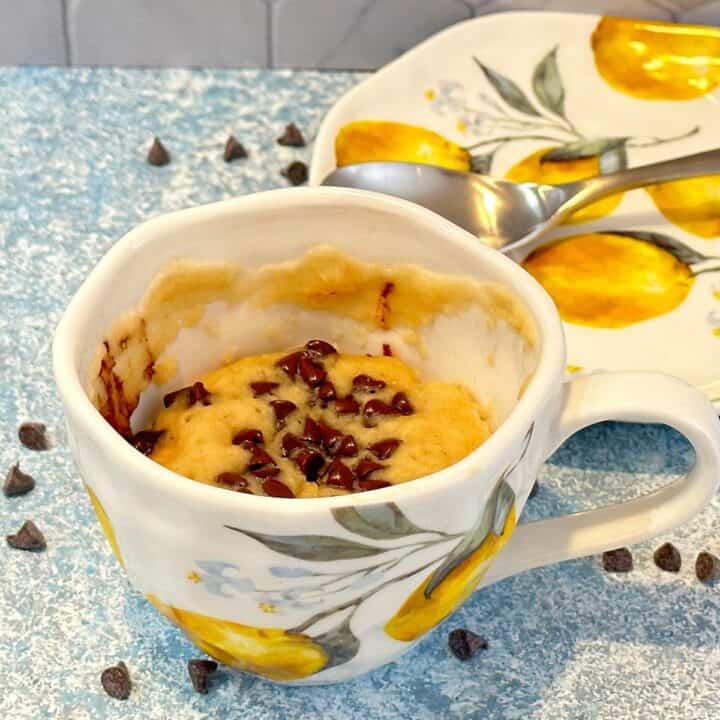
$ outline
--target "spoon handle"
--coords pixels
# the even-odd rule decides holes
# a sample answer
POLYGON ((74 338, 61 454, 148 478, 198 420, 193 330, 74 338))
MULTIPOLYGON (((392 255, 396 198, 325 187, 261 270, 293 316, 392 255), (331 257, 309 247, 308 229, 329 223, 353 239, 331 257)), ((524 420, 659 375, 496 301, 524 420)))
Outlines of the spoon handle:
POLYGON ((579 210, 596 201, 617 193, 649 185, 713 174, 720 174, 720 148, 683 157, 636 167, 610 174, 564 184, 556 186, 568 197, 558 208, 554 217, 560 221, 579 210))

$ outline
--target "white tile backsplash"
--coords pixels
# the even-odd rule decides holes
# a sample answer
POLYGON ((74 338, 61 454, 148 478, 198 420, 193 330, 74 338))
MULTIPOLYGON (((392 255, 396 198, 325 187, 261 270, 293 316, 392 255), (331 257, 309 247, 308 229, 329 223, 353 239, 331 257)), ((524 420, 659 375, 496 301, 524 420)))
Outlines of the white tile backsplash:
POLYGON ((720 0, 0 0, 0 64, 65 64, 191 66, 371 69, 379 67, 442 28, 475 15, 516 10, 538 10, 587 12, 716 25, 720 25, 720 0))

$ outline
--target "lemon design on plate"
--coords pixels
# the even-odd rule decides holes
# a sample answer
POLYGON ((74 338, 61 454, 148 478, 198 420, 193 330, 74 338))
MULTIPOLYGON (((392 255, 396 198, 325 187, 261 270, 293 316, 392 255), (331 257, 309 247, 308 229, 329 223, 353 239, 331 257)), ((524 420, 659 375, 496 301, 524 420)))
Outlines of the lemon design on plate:
POLYGON ((715 90, 720 83, 720 29, 623 18, 602 17, 592 34, 591 45, 597 70, 604 80, 614 88, 630 96, 647 100, 689 100, 701 97, 715 90))
POLYGON ((336 163, 338 167, 359 163, 381 161, 409 162, 434 165, 455 170, 469 171, 471 167, 471 155, 467 150, 437 133, 422 127, 397 122, 365 120, 348 123, 342 127, 336 136, 335 145, 336 163))
POLYGON ((302 679, 318 672, 328 663, 328 656, 323 648, 303 633, 289 633, 281 628, 259 628, 219 619, 172 607, 164 603, 152 593, 145 598, 164 615, 182 629, 193 643, 209 655, 225 665, 278 681, 290 681, 302 679))
POLYGON ((112 551, 122 567, 125 568, 125 563, 118 545, 115 533, 112 525, 108 516, 98 498, 94 492, 86 482, 84 485, 94 509, 103 531, 110 545, 112 551))
MULTIPOLYGON (((536 183, 554 185, 597 176, 601 174, 600 155, 564 160, 543 160, 544 155, 557 148, 551 147, 546 147, 529 155, 510 168, 505 175, 506 179, 516 182, 532 182, 536 183)), ((621 202, 623 195, 620 193, 598 201, 579 211, 564 222, 568 224, 587 222, 611 214, 621 202)))
MULTIPOLYGON (((600 328, 622 328, 670 312, 684 301, 694 284, 694 274, 691 268, 677 256, 684 252, 693 253, 690 249, 663 236, 642 233, 628 234, 593 233, 569 237, 534 251, 522 264, 543 286, 552 297, 563 320, 570 323, 600 328)), ((693 255, 693 260, 704 258, 693 255)))
POLYGON ((720 175, 712 175, 650 186, 646 190, 658 209, 668 221, 694 235, 708 239, 720 236, 720 175))

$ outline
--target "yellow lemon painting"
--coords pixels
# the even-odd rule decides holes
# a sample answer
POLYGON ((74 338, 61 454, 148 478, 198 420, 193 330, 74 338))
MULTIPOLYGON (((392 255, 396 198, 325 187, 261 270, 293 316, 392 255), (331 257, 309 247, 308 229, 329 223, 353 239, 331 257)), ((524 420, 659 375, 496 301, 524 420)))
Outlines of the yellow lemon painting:
POLYGON ((123 568, 125 567, 124 560, 117 541, 113 526, 105 510, 97 496, 86 482, 84 485, 92 504, 102 529, 107 539, 113 553, 123 568))
POLYGON ((510 511, 502 531, 500 535, 490 534, 475 551, 455 567, 427 598, 424 591, 432 579, 433 572, 414 590, 395 614, 385 625, 385 632, 394 639, 407 642, 415 640, 433 628, 465 601, 477 586, 487 570, 490 561, 503 547, 513 532, 516 522, 514 505, 510 511))
POLYGON ((649 242, 618 234, 591 233, 566 238, 536 250, 523 262, 523 266, 542 284, 551 296, 563 320, 570 323, 599 328, 621 328, 662 315, 675 309, 685 300, 694 282, 692 270, 668 251, 649 242))
POLYGON ((410 162, 435 165, 455 170, 469 171, 471 157, 468 151, 437 133, 422 127, 395 122, 364 120, 350 123, 341 128, 336 137, 335 144, 336 165, 340 167, 357 163, 379 161, 410 162))
POLYGON ((713 92, 720 83, 720 29, 623 18, 605 17, 600 20, 591 37, 591 45, 596 67, 602 78, 615 89, 633 97, 648 100, 692 100, 713 92))
POLYGON ((706 239, 713 239, 720 236, 720 175, 713 175, 651 186, 646 189, 657 208, 668 221, 694 235, 706 239))
POLYGON ((149 594, 145 597, 164 615, 181 628, 196 645, 209 655, 225 665, 278 681, 289 681, 298 680, 314 674, 323 668, 328 662, 328 657, 323 648, 306 635, 299 633, 290 633, 280 628, 259 628, 178 609, 166 604, 154 595, 149 594))

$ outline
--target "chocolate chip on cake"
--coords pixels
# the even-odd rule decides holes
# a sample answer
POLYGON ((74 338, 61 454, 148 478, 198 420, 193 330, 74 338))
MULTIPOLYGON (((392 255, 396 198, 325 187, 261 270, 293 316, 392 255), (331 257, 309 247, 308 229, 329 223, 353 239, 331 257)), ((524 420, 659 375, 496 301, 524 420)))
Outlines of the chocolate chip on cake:
POLYGON ((298 161, 294 161, 281 171, 281 175, 287 179, 294 186, 298 186, 304 184, 308 178, 308 171, 307 166, 304 162, 298 161))
POLYGON ((274 390, 280 385, 276 382, 262 381, 251 382, 250 386, 254 397, 259 397, 272 392, 274 390))
POLYGON ((414 408, 404 392, 398 392, 392 397, 391 404, 394 410, 400 414, 406 416, 414 413, 414 408))
POLYGON ((303 448, 297 454, 294 459, 296 464, 309 482, 316 482, 321 471, 325 463, 323 456, 317 451, 310 448, 303 448))
POLYGON ((234 135, 230 135, 227 140, 225 146, 223 156, 224 162, 229 163, 238 159, 243 159, 248 157, 248 153, 242 144, 236 139, 234 135))
POLYGON ((354 437, 351 435, 344 435, 337 445, 335 452, 336 455, 346 457, 355 457, 358 453, 358 447, 354 437))
POLYGON ((681 556, 678 550, 673 544, 666 542, 655 551, 653 557, 655 563, 662 571, 677 573, 681 567, 681 556))
POLYGON ((170 161, 170 154, 158 137, 155 137, 147 155, 147 162, 154 166, 162 166, 167 165, 170 161))
POLYGON ((373 453, 379 460, 384 460, 390 457, 398 448, 401 442, 399 439, 393 438, 387 438, 389 439, 382 440, 372 444, 368 447, 369 451, 373 453))
POLYGON ((343 438, 343 433, 322 422, 318 423, 321 433, 323 446, 330 455, 334 455, 338 449, 341 441, 343 438))
POLYGON ((277 138, 277 143, 284 146, 300 147, 304 147, 306 143, 302 133, 295 123, 293 122, 286 125, 283 135, 277 138))
POLYGON ((336 397, 336 390, 332 382, 326 381, 318 387, 317 392, 318 397, 323 405, 326 406, 328 402, 333 401, 336 397))
POLYGON ((310 417, 306 417, 302 434, 300 437, 301 440, 314 444, 320 444, 322 441, 322 433, 319 424, 310 417))
POLYGON ((224 472, 217 476, 215 483, 224 488, 243 493, 251 493, 248 480, 239 473, 235 472, 224 472))
POLYGON ((107 695, 115 699, 122 700, 127 700, 131 691, 131 683, 127 666, 121 661, 115 666, 110 667, 104 670, 101 675, 101 684, 107 695))
POLYGON ((201 694, 206 694, 208 691, 208 681, 210 676, 217 671, 218 665, 215 661, 204 659, 193 659, 188 661, 188 673, 193 687, 195 691, 201 694))
POLYGON ((359 488, 363 491, 369 491, 389 487, 392 483, 386 481, 374 479, 365 479, 357 481, 359 488))
POLYGON ((286 433, 283 437, 281 443, 281 453, 284 457, 288 457, 292 455, 294 451, 304 447, 303 443, 298 437, 291 433, 286 433))
POLYGON ((329 343, 322 340, 314 339, 306 342, 305 348, 311 355, 315 355, 320 357, 338 353, 335 347, 329 343))
POLYGON ((703 551, 698 554, 695 565, 695 572, 698 579, 702 582, 707 583, 711 582, 720 576, 720 558, 706 551, 703 551))
POLYGON ((325 477, 325 481, 327 485, 341 488, 347 490, 352 490, 353 484, 355 477, 351 469, 338 458, 335 458, 328 468, 325 477))
POLYGON ((43 423, 35 422, 24 422, 19 426, 18 433, 18 437, 21 443, 27 448, 32 450, 41 451, 48 450, 50 446, 46 433, 46 427, 43 423))
POLYGON ((297 372, 300 359, 305 356, 302 351, 297 351, 280 358, 275 364, 283 370, 291 379, 295 378, 297 372))
POLYGON ((269 496, 273 497, 288 498, 295 498, 294 494, 290 488, 282 482, 272 478, 270 478, 265 480, 262 484, 263 491, 269 496))
POLYGON ((165 432, 164 430, 144 430, 137 433, 129 439, 130 444, 141 453, 145 455, 150 455, 153 451, 155 446, 165 432))
POLYGON ((299 368, 300 374, 304 382, 309 386, 313 388, 320 386, 325 381, 327 374, 323 366, 307 357, 301 357, 299 361, 299 368))
POLYGON ((633 568, 633 560, 632 555, 629 549, 624 547, 604 552, 602 556, 603 566, 605 571, 622 573, 631 571, 633 568))
POLYGON ((396 410, 380 399, 371 399, 366 402, 363 411, 364 424, 368 427, 374 426, 377 422, 379 416, 396 414, 396 410))
POLYGON ((35 485, 35 481, 33 477, 21 471, 18 464, 14 464, 9 470, 6 476, 3 486, 3 493, 8 497, 24 495, 34 489, 35 485))
POLYGON ((451 651, 455 657, 462 661, 466 661, 470 659, 480 650, 487 649, 488 643, 486 639, 467 629, 461 628, 450 632, 448 638, 448 644, 451 651))
POLYGON ((352 382, 353 384, 353 388, 359 391, 373 393, 384 388, 386 384, 383 380, 377 379, 365 374, 361 374, 354 377, 352 382))
POLYGON ((357 464, 355 468, 355 473, 360 479, 364 479, 372 473, 385 468, 385 466, 367 457, 361 459, 357 464))
POLYGON ((339 414, 357 414, 360 408, 359 404, 352 395, 349 395, 344 398, 338 398, 335 402, 335 411, 339 414))
POLYGON ((387 343, 383 343, 382 346, 383 355, 388 357, 392 357, 393 356, 393 352, 391 346, 387 343))
POLYGON ((298 408, 293 402, 285 400, 275 400, 270 403, 274 412, 276 420, 276 427, 280 428, 284 427, 286 418, 298 408))
POLYGON ((178 397, 184 396, 188 407, 191 407, 197 403, 200 403, 205 406, 210 405, 210 394, 207 390, 202 382, 198 381, 190 385, 166 394, 163 399, 163 403, 166 408, 170 407, 178 397))
POLYGON ((27 520, 15 534, 6 535, 7 544, 16 549, 31 551, 41 551, 46 549, 46 542, 42 533, 32 521, 27 520))
POLYGON ((249 472, 257 477, 265 478, 279 474, 279 469, 273 458, 263 449, 253 444, 250 459, 248 463, 248 468, 249 472))
POLYGON ((233 445, 254 444, 264 444, 264 437, 262 431, 258 429, 245 429, 235 434, 232 441, 233 445))

